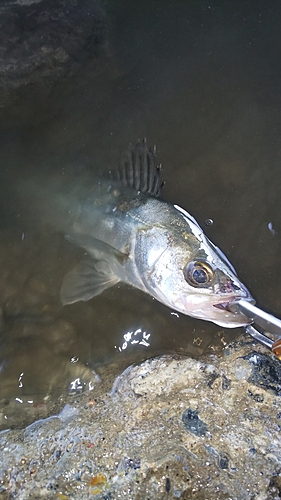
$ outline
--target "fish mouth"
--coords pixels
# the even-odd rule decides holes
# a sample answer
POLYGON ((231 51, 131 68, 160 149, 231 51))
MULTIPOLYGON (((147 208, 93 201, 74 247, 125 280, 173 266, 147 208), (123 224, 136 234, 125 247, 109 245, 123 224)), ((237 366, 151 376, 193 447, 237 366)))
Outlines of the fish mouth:
MULTIPOLYGON (((230 312, 235 315, 239 314, 240 315, 244 316, 244 314, 240 312, 235 303, 239 300, 238 298, 233 296, 234 297, 230 297, 228 301, 223 301, 213 305, 215 307, 218 309, 225 311, 230 312)), ((250 296, 247 297, 243 297, 243 299, 248 301, 254 305, 256 301, 250 296)), ((244 317, 248 320, 247 316, 244 317)))
POLYGON ((232 306, 235 301, 235 298, 233 298, 228 301, 222 302, 215 304, 213 304, 213 307, 216 307, 218 309, 230 312, 234 312, 230 309, 231 304, 232 306))

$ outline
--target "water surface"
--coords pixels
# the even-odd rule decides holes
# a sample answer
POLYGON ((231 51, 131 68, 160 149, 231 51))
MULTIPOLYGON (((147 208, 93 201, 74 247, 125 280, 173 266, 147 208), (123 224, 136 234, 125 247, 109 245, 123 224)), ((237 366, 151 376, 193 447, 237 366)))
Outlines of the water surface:
POLYGON ((23 180, 35 177, 39 183, 46 177, 69 175, 76 184, 85 166, 96 174, 112 167, 127 146, 144 137, 157 146, 159 161, 163 162, 165 185, 163 198, 182 206, 195 216, 209 238, 225 252, 256 299, 258 305, 277 315, 281 316, 281 267, 280 262, 281 206, 281 182, 280 169, 281 153, 280 34, 279 19, 281 8, 276 2, 200 2, 167 1, 133 2, 108 2, 108 44, 106 52, 98 61, 90 60, 71 78, 58 85, 38 112, 22 126, 6 128, 4 120, 1 124, 1 178, 0 259, 2 270, 0 284, 1 307, 1 400, 7 404, 18 398, 21 409, 29 401, 43 402, 49 393, 56 397, 68 388, 71 381, 78 376, 87 377, 86 367, 97 370, 106 364, 115 363, 117 372, 128 364, 157 354, 174 351, 196 356, 215 345, 220 346, 243 330, 224 330, 213 324, 177 315, 148 296, 123 285, 112 288, 87 303, 79 303, 62 308, 59 295, 62 278, 81 257, 81 251, 73 247, 49 226, 43 224, 30 190, 25 191, 23 180), (207 219, 215 221, 210 227, 204 223, 207 219))

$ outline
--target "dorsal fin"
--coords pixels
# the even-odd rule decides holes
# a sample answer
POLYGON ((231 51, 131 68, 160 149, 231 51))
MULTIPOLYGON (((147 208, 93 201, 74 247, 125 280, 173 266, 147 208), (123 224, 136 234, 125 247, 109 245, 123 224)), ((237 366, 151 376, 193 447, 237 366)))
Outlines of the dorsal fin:
POLYGON ((156 164, 156 148, 149 148, 147 145, 146 139, 141 141, 139 140, 135 147, 128 149, 123 155, 117 169, 117 179, 121 181, 124 186, 134 189, 138 192, 149 194, 156 197, 159 196, 161 189, 164 184, 161 180, 161 176, 162 166, 156 164))

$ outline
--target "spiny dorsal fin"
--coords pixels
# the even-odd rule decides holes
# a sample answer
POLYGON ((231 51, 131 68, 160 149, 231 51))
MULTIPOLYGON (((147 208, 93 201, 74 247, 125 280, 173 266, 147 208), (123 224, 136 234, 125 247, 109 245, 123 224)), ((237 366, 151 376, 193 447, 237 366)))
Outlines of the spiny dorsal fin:
POLYGON ((162 166, 156 164, 156 147, 150 149, 147 145, 146 139, 141 141, 139 140, 135 147, 128 149, 124 154, 117 169, 117 179, 121 181, 126 186, 135 189, 137 192, 146 193, 156 197, 159 196, 161 190, 164 184, 161 180, 161 176, 162 166))

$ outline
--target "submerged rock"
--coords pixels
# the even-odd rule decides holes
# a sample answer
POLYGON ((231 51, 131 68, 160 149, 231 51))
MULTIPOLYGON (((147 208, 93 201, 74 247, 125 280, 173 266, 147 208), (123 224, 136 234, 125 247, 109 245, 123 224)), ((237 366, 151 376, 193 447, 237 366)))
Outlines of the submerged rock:
MULTIPOLYGON (((101 381, 92 392, 73 397, 58 415, 35 422, 24 430, 6 431, 0 435, 0 446, 2 458, 0 484, 4 498, 86 498, 109 499, 126 498, 140 500, 146 498, 163 499, 168 498, 191 499, 276 499, 280 497, 280 465, 281 461, 280 430, 281 401, 277 393, 271 389, 272 381, 268 384, 266 372, 259 372, 259 377, 264 377, 264 383, 254 380, 253 355, 265 356, 275 362, 260 346, 242 345, 236 342, 221 355, 210 355, 198 360, 165 356, 148 360, 137 366, 131 366, 115 380, 110 391, 101 381)), ((275 382, 279 374, 279 370, 275 370, 275 382)))
POLYGON ((8 0, 0 3, 0 107, 3 111, 9 108, 9 116, 6 111, 3 123, 7 124, 7 115, 11 123, 14 118, 23 121, 28 113, 34 112, 37 104, 43 105, 46 97, 59 80, 77 71, 88 58, 97 55, 97 51, 105 43, 105 13, 102 0, 8 0))

